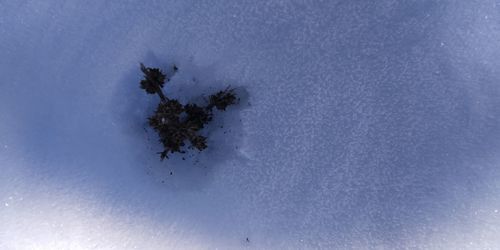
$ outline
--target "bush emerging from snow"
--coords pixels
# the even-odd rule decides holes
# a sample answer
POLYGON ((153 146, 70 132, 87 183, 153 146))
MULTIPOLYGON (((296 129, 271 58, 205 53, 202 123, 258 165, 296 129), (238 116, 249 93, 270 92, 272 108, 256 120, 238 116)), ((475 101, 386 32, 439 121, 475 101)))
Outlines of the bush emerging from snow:
MULTIPOLYGON (((208 102, 205 107, 192 103, 183 105, 177 100, 166 97, 162 90, 165 83, 171 79, 158 68, 150 68, 145 66, 141 63, 140 68, 144 74, 144 78, 140 83, 140 87, 145 90, 148 94, 158 94, 161 100, 157 107, 153 116, 149 117, 149 124, 158 134, 164 149, 160 154, 161 159, 168 158, 168 154, 177 152, 182 153, 186 153, 183 149, 187 140, 191 144, 187 147, 191 149, 195 148, 201 151, 207 148, 207 138, 199 134, 201 129, 212 120, 213 113, 212 111, 214 107, 219 110, 225 111, 228 106, 237 103, 238 100, 233 89, 227 88, 209 96, 208 102)), ((173 75, 178 69, 174 64, 173 69, 173 75)))

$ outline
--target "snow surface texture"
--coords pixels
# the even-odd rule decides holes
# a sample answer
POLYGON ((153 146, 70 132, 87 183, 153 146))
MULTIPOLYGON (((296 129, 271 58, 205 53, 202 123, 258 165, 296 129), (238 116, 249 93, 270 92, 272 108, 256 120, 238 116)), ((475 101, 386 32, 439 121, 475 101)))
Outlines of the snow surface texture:
POLYGON ((15 1, 0 1, 0 249, 388 249, 395 248, 440 249, 500 249, 500 67, 500 3, 491 0, 435 1, 185 1, 15 1), (157 153, 161 148, 153 132, 145 130, 146 120, 159 100, 139 89, 139 62, 166 69, 174 63, 181 69, 166 88, 168 95, 188 101, 231 84, 246 96, 240 105, 220 114, 206 132, 209 136, 209 150, 160 162, 157 153))

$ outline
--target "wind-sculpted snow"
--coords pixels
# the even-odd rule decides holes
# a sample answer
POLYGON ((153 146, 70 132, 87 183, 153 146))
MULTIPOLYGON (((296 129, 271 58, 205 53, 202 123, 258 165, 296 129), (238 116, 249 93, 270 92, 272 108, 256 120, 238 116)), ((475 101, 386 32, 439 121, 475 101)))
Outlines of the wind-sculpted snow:
POLYGON ((0 249, 299 249, 494 249, 500 247, 500 153, 500 17, 496 1, 206 1, 0 1, 0 249), (158 101, 139 89, 139 62, 166 70, 175 63, 180 69, 163 90, 184 103, 195 100, 231 84, 243 100, 206 128, 209 147, 199 154, 195 151, 160 162, 157 154, 162 149, 155 135, 146 124, 158 101))

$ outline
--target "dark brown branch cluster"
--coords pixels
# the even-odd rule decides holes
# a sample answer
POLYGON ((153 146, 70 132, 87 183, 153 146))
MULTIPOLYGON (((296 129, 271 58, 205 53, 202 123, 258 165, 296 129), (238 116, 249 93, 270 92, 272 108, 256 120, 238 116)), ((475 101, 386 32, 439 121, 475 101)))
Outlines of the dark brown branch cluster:
MULTIPOLYGON (((207 138, 198 133, 212 120, 214 106, 219 110, 225 111, 228 106, 237 103, 237 98, 233 89, 228 88, 209 96, 208 104, 204 107, 191 103, 183 105, 176 99, 170 99, 165 96, 162 90, 164 84, 170 80, 159 68, 147 68, 141 63, 141 70, 144 74, 144 78, 140 83, 141 88, 145 90, 148 94, 158 94, 161 100, 156 109, 154 115, 149 118, 149 125, 157 132, 164 147, 164 151, 160 152, 161 159, 168 158, 168 154, 177 152, 184 153, 185 142, 190 142, 188 148, 195 148, 201 151, 207 148, 207 138)), ((173 72, 177 72, 177 68, 174 64, 173 72)))

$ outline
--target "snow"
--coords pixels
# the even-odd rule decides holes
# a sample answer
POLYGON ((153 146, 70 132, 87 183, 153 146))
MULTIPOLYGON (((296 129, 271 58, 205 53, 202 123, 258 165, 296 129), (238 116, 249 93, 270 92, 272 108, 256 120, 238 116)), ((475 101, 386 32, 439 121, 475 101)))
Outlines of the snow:
POLYGON ((206 1, 0 1, 0 205, 0 249, 402 249, 499 249, 500 219, 500 58, 500 19, 498 2, 490 0, 451 1, 206 1), (237 88, 243 100, 240 105, 218 115, 213 125, 205 131, 209 136, 209 150, 190 154, 185 161, 179 155, 161 163, 156 153, 162 149, 145 123, 159 99, 139 90, 140 62, 167 70, 175 63, 180 68, 165 92, 185 102, 230 85, 237 88))

